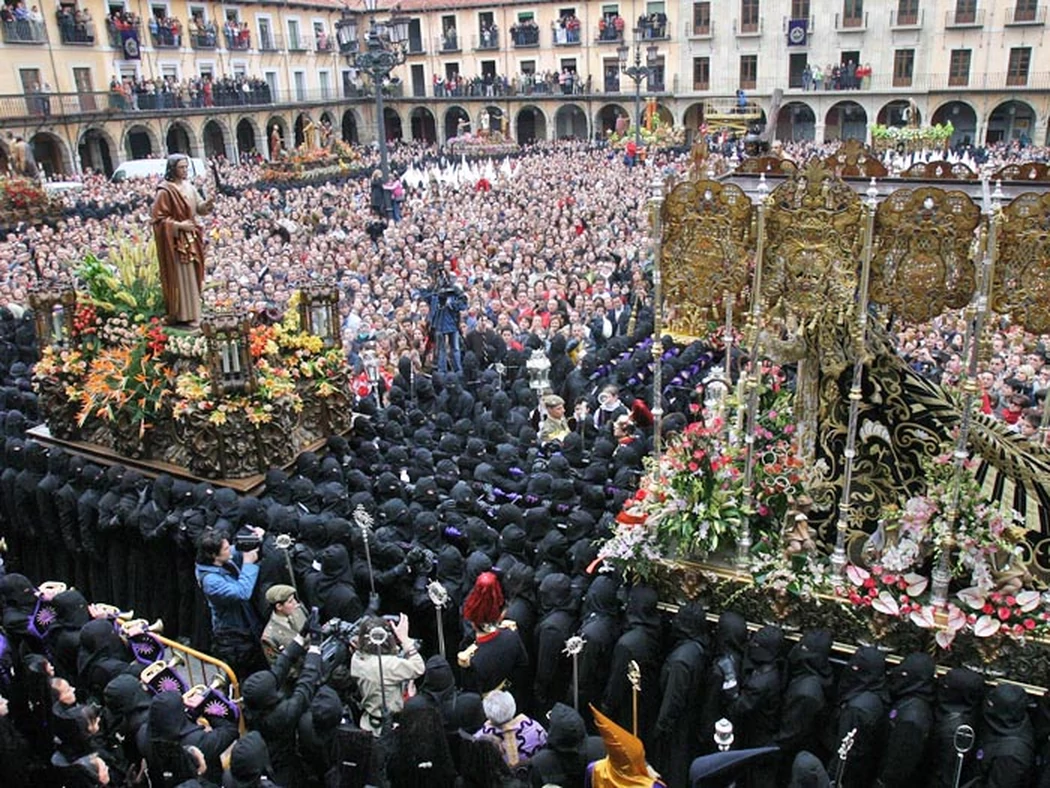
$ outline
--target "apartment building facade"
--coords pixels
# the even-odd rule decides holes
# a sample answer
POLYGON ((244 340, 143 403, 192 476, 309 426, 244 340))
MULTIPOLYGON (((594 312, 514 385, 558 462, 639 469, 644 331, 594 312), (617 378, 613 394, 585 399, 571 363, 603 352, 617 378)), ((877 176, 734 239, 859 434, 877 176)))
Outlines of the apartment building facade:
POLYGON ((353 45, 339 42, 339 24, 349 12, 364 30, 369 15, 361 5, 345 8, 334 0, 223 3, 200 0, 63 0, 41 7, 5 0, 0 21, 0 126, 29 139, 46 170, 57 174, 89 167, 109 172, 126 159, 180 151, 196 155, 266 151, 268 131, 276 125, 288 145, 300 142, 309 123, 329 122, 346 141, 369 142, 383 129, 388 138, 446 140, 467 128, 489 127, 517 140, 599 136, 635 112, 635 82, 622 72, 623 64, 649 66, 637 93, 656 98, 662 120, 694 133, 712 112, 733 106, 739 91, 762 109, 777 139, 868 138, 872 124, 953 122, 956 141, 1026 140, 1045 145, 1050 104, 1050 52, 1045 44, 1047 0, 693 0, 610 0, 486 3, 479 0, 402 0, 398 12, 409 19, 405 61, 384 87, 386 109, 381 123, 375 111, 374 86, 353 68, 353 45))

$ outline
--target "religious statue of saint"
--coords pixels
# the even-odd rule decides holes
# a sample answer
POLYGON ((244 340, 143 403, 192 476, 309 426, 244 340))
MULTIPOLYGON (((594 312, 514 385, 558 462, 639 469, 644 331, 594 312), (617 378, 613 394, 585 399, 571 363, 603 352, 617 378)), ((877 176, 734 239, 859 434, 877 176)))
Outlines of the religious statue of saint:
POLYGON ((205 263, 203 231, 196 221, 197 216, 210 213, 213 207, 213 199, 203 199, 189 178, 189 160, 184 154, 168 156, 164 182, 158 188, 152 210, 152 223, 159 263, 161 285, 165 301, 166 315, 169 324, 185 324, 194 328, 200 326, 201 310, 201 293, 204 279, 205 263))
POLYGON ((278 126, 275 124, 272 128, 270 136, 270 160, 275 161, 280 158, 282 147, 282 140, 278 126))

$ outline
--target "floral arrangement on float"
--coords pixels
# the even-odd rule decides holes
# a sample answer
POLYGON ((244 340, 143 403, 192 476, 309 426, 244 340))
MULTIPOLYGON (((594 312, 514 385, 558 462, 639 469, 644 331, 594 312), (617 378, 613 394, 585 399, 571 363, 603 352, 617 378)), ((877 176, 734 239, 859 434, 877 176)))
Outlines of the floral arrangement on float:
POLYGON ((228 333, 216 338, 168 327, 152 312, 163 304, 158 282, 134 277, 135 265, 149 267, 146 253, 123 265, 89 256, 77 270, 80 283, 67 338, 44 346, 33 377, 53 437, 100 445, 131 458, 161 460, 189 468, 195 474, 212 478, 257 473, 286 455, 293 458, 305 445, 348 427, 351 414, 350 368, 338 343, 301 329, 298 293, 278 325, 255 323, 246 329, 243 343, 228 333), (235 461, 225 445, 239 445, 246 458, 235 461), (241 380, 244 385, 230 386, 231 380, 241 380))
POLYGON ((697 403, 691 406, 695 419, 673 438, 659 461, 647 460, 646 472, 635 495, 627 503, 611 539, 601 547, 599 556, 621 570, 649 576, 658 570, 653 564, 666 555, 704 560, 734 547, 745 528, 750 537, 775 539, 794 499, 804 496, 803 464, 793 447, 794 424, 791 414, 791 392, 781 388, 780 370, 773 369, 768 386, 760 393, 751 486, 747 486, 747 453, 740 425, 726 423, 727 407, 712 413, 697 403))
POLYGON ((747 455, 740 428, 694 406, 697 419, 671 440, 658 464, 650 460, 639 487, 617 517, 613 533, 599 548, 599 557, 615 571, 663 586, 673 596, 704 594, 715 609, 735 608, 758 620, 774 619, 796 625, 830 627, 845 637, 913 650, 932 644, 960 663, 997 661, 1008 646, 1050 636, 1050 608, 1022 564, 1024 530, 1012 524, 1015 517, 992 504, 974 476, 974 464, 966 461, 957 475, 953 446, 925 461, 925 490, 887 510, 875 533, 848 550, 849 560, 837 574, 827 553, 819 549, 808 528, 807 473, 796 453, 791 398, 774 375, 760 390, 751 494, 745 487, 747 455), (933 568, 944 562, 952 576, 946 599, 934 599, 933 568), (738 547, 743 537, 753 542, 742 557, 738 547))
POLYGON ((14 228, 20 223, 34 223, 42 221, 48 216, 58 212, 59 206, 58 201, 53 201, 37 180, 15 175, 0 177, 0 228, 14 228))
POLYGON ((935 149, 943 149, 948 146, 955 130, 952 123, 949 121, 943 124, 922 127, 908 126, 887 126, 876 124, 871 127, 872 147, 876 150, 884 150, 890 148, 896 148, 903 143, 907 152, 935 149))
POLYGON ((312 147, 302 145, 287 152, 281 159, 267 162, 261 175, 262 181, 289 182, 323 179, 347 173, 351 168, 361 166, 361 153, 343 141, 333 139, 328 147, 312 147))

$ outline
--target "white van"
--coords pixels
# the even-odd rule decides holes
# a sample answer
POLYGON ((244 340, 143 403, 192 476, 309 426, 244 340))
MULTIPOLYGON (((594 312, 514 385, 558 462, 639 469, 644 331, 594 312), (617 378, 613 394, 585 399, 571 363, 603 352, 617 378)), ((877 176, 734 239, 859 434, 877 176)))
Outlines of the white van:
MULTIPOLYGON (((154 177, 163 177, 168 162, 166 158, 157 158, 130 160, 120 165, 113 174, 111 180, 116 183, 122 182, 128 179, 138 179, 154 177)), ((206 173, 207 169, 204 161, 199 158, 189 158, 190 168, 190 178, 194 179, 206 173)))

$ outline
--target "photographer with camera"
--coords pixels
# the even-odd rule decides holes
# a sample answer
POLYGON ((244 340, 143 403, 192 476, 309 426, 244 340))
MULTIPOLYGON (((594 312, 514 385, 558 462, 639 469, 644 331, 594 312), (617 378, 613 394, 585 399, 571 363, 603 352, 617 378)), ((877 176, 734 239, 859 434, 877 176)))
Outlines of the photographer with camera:
POLYGON ((420 299, 426 302, 429 308, 429 346, 436 349, 434 369, 443 373, 448 372, 451 358, 451 370, 458 375, 462 373, 461 340, 459 324, 460 314, 467 306, 467 301, 463 291, 446 270, 439 273, 436 289, 423 290, 420 294, 420 299))
POLYGON ((296 751, 296 734, 300 718, 308 709, 321 680, 321 648, 317 645, 308 645, 308 636, 299 633, 277 658, 272 669, 255 672, 244 681, 242 689, 245 719, 250 730, 258 731, 265 741, 270 754, 275 781, 286 788, 296 788, 302 769, 296 751), (284 688, 294 666, 299 663, 305 653, 298 678, 289 693, 284 688))
POLYGON ((261 627, 259 617, 251 602, 259 572, 258 565, 263 529, 249 528, 254 537, 251 543, 243 542, 235 548, 223 533, 216 529, 206 529, 198 540, 195 571, 195 576, 208 604, 211 616, 213 653, 225 662, 239 675, 246 675, 267 665, 260 644, 261 627))
POLYGON ((425 664, 414 641, 408 636, 409 618, 402 613, 395 623, 380 617, 372 617, 364 620, 358 630, 357 648, 351 659, 351 675, 357 682, 361 698, 362 715, 359 726, 378 737, 393 716, 403 709, 403 684, 419 678, 425 673, 425 664))

